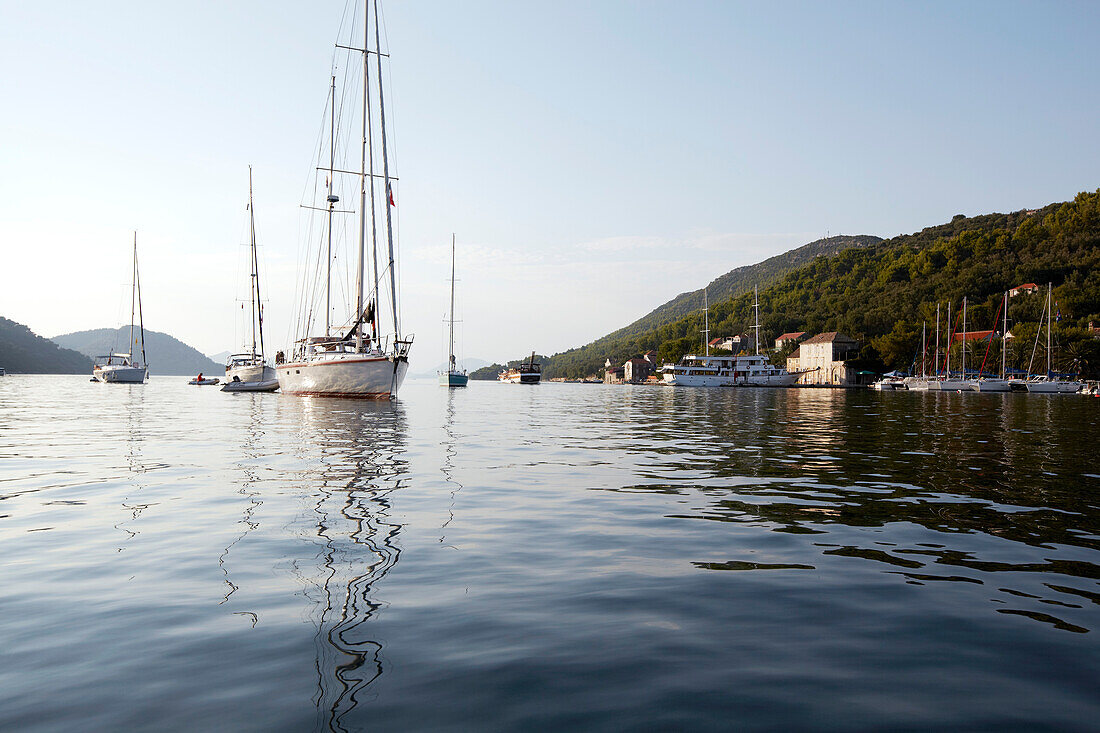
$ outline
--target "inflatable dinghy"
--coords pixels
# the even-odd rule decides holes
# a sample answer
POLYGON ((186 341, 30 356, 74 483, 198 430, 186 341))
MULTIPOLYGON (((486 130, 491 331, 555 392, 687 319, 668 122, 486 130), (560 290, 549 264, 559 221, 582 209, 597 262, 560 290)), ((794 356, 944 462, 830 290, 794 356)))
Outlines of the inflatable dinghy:
POLYGON ((205 378, 201 380, 193 379, 188 382, 189 385, 216 385, 221 381, 217 378, 205 378))
POLYGON ((271 379, 262 381, 230 381, 225 383, 221 390, 224 392, 272 392, 279 388, 279 384, 277 379, 271 379))

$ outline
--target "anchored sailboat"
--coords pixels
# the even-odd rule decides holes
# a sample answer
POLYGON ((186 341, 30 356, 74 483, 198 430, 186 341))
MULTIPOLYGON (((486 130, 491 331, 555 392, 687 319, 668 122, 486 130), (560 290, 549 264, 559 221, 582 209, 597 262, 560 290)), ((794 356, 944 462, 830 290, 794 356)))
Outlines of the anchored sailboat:
POLYGON ((455 246, 454 235, 452 235, 452 265, 450 299, 449 323, 448 370, 439 374, 439 382, 441 386, 456 387, 466 387, 468 382, 468 376, 464 370, 458 370, 454 353, 454 293, 455 271, 455 246))
POLYGON ((131 320, 129 332, 129 351, 95 357, 93 369, 93 379, 106 383, 144 383, 148 376, 148 367, 146 362, 137 251, 136 230, 134 234, 131 303, 131 320), (139 339, 134 339, 135 316, 136 314, 139 339), (135 358, 133 353, 140 343, 140 359, 135 358))
MULTIPOLYGON (((1044 313, 1046 320, 1046 356, 1047 362, 1045 375, 1031 375, 1031 364, 1029 364, 1029 375, 1025 383, 1028 393, 1074 393, 1085 386, 1084 382, 1064 379, 1053 372, 1052 356, 1053 350, 1052 327, 1053 316, 1052 303, 1052 284, 1048 282, 1048 295, 1044 313)), ((1038 341, 1039 332, 1037 331, 1036 337, 1038 341)), ((1033 350, 1032 362, 1034 359, 1034 348, 1033 350)))
POLYGON ((225 372, 226 382, 221 391, 232 392, 256 391, 267 392, 278 389, 279 383, 273 368, 267 365, 264 353, 263 328, 263 308, 261 299, 253 197, 252 170, 250 165, 249 170, 249 195, 250 255, 251 351, 233 354, 228 358, 225 372))
POLYGON ((326 233, 324 251, 324 335, 311 335, 317 325, 308 284, 304 284, 298 334, 289 357, 276 356, 276 371, 281 391, 290 394, 388 399, 395 396, 408 370, 408 354, 414 337, 402 334, 400 328, 394 250, 393 192, 388 151, 381 56, 379 25, 378 1, 368 1, 364 3, 362 47, 337 43, 338 48, 362 55, 362 99, 361 110, 337 108, 336 82, 333 76, 329 114, 329 150, 324 207, 308 206, 304 208, 326 212, 326 233), (332 323, 333 269, 333 215, 351 213, 334 209, 341 197, 333 190, 336 175, 354 174, 359 182, 358 254, 355 273, 355 306, 344 326, 337 327, 332 323), (361 123, 360 167, 357 172, 336 168, 338 120, 350 118, 358 113, 361 123), (388 279, 393 331, 389 336, 380 334, 378 294, 384 279, 388 279), (376 184, 382 183, 382 204, 385 208, 384 228, 388 262, 384 270, 378 270, 379 221, 376 212, 376 184), (381 174, 375 174, 375 113, 381 147, 381 174), (366 260, 367 227, 369 222, 372 263, 368 292, 366 260), (371 103, 371 75, 377 84, 377 113, 371 103), (376 64, 372 74, 370 58, 373 54, 376 64), (374 48, 370 43, 373 22, 374 48))

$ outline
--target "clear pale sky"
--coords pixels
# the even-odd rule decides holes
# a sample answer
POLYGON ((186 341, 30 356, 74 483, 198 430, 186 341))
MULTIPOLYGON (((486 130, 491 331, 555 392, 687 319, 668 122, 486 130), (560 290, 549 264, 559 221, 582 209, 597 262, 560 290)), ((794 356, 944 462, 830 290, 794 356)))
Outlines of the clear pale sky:
MULTIPOLYGON (((1034 207, 1100 187, 1100 3, 942 2, 938 3, 582 2, 390 2, 384 6, 391 59, 391 124, 396 132, 404 325, 417 335, 413 371, 441 363, 451 232, 458 240, 460 356, 500 360, 576 347, 632 321, 661 303, 718 275, 831 233, 895 235, 967 215, 1034 207)), ((46 336, 127 322, 130 241, 138 230, 147 327, 172 334, 208 354, 234 349, 249 163, 254 167, 258 234, 264 263, 269 345, 285 346, 292 312, 301 200, 322 115, 342 2, 34 3, 1 0, 0 16, 0 313, 46 336)))

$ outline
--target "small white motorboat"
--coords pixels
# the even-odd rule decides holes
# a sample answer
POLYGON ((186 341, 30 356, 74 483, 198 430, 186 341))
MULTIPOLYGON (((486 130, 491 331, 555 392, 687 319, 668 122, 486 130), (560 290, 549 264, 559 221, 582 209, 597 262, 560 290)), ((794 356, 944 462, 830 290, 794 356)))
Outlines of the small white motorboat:
POLYGON ((257 381, 242 381, 238 379, 227 381, 221 389, 224 392, 273 392, 279 388, 279 382, 277 378, 257 381))

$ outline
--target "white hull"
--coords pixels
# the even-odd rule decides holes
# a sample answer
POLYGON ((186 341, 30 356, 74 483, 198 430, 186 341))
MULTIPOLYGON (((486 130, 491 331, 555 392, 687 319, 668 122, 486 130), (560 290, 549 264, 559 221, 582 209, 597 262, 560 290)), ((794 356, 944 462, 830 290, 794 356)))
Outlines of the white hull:
POLYGON ((799 374, 785 373, 781 375, 746 377, 739 377, 719 375, 679 374, 665 373, 663 377, 666 384, 674 386, 711 387, 757 386, 764 387, 792 386, 796 383, 799 374))
POLYGON ((947 379, 943 380, 936 380, 929 382, 928 391, 946 391, 950 392, 967 391, 971 391, 967 381, 959 379, 947 379))
POLYGON ((1027 391, 1030 393, 1055 394, 1068 394, 1075 393, 1083 387, 1083 383, 1079 382, 1056 380, 1027 382, 1027 391))
POLYGON ((346 353, 333 355, 308 361, 278 365, 275 369, 280 390, 286 394, 383 399, 395 397, 408 369, 408 361, 403 358, 394 359, 379 355, 346 353))
POLYGON ((273 380, 277 380, 275 370, 271 367, 260 364, 227 367, 225 377, 227 383, 233 381, 235 376, 240 382, 263 382, 273 380))
POLYGON ((96 367, 93 371, 93 375, 98 381, 106 383, 145 383, 148 373, 147 368, 143 367, 138 367, 115 365, 107 365, 100 367, 96 367))
POLYGON ((279 383, 277 378, 273 376, 270 380, 246 382, 242 381, 236 382, 231 381, 222 386, 221 391, 226 392, 273 392, 279 388, 279 383))
POLYGON ((992 378, 988 379, 980 379, 970 380, 971 390, 981 392, 1007 392, 1011 391, 1010 385, 1007 381, 997 378, 992 378))
POLYGON ((538 384, 541 380, 541 373, 535 372, 525 372, 521 373, 511 373, 503 374, 498 377, 499 381, 515 384, 538 384))
POLYGON ((908 389, 909 382, 895 379, 885 379, 872 383, 870 386, 871 389, 881 391, 887 391, 904 390, 908 389))
POLYGON ((804 372, 791 373, 782 368, 772 365, 762 356, 702 356, 688 355, 675 365, 667 365, 662 369, 664 383, 673 386, 710 387, 729 387, 748 386, 771 387, 793 386, 804 372))

